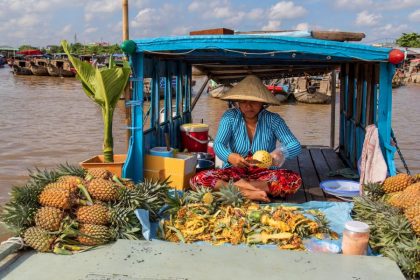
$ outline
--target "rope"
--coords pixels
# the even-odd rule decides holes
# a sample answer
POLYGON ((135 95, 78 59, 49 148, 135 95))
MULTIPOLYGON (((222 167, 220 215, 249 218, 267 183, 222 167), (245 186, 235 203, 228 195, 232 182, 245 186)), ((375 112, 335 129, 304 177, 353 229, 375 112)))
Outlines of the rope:
POLYGON ((0 245, 9 244, 9 243, 12 244, 16 244, 20 245, 20 246, 19 250, 23 248, 25 245, 25 244, 22 238, 20 237, 12 237, 7 240, 0 243, 0 245))
POLYGON ((397 150, 399 156, 408 175, 411 175, 408 167, 406 162, 398 145, 396 138, 392 129, 391 130, 391 136, 397 150))

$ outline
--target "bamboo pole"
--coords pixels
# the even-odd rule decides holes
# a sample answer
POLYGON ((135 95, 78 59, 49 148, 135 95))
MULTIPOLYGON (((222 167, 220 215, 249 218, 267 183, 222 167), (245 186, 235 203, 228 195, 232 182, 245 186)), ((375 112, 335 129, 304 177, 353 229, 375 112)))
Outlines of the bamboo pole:
MULTIPOLYGON (((332 72, 331 87, 331 114, 330 133, 330 147, 334 149, 335 141, 335 118, 336 98, 336 71, 335 68, 332 72)), ((340 83, 340 87, 342 86, 340 83)))
MULTIPOLYGON (((129 35, 128 14, 128 0, 122 0, 122 39, 123 43, 124 41, 129 39, 129 35)), ((125 108, 125 122, 127 127, 131 126, 131 107, 127 106, 127 102, 131 101, 131 97, 130 82, 128 82, 126 87, 124 91, 125 108)), ((126 140, 126 144, 128 149, 128 145, 131 135, 131 130, 127 129, 126 140)))

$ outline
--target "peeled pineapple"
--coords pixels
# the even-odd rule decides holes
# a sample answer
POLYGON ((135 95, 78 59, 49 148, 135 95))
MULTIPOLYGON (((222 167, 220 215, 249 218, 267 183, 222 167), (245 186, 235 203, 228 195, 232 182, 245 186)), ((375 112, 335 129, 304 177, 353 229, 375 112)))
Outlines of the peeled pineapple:
POLYGON ((260 151, 255 152, 252 157, 255 160, 257 160, 261 163, 256 164, 258 167, 263 168, 267 168, 271 167, 272 163, 272 159, 271 154, 266 151, 262 150, 258 150, 260 151))
POLYGON ((383 189, 385 193, 390 193, 404 190, 404 189, 410 185, 412 181, 412 177, 407 174, 401 173, 394 176, 388 177, 384 182, 382 186, 383 189))

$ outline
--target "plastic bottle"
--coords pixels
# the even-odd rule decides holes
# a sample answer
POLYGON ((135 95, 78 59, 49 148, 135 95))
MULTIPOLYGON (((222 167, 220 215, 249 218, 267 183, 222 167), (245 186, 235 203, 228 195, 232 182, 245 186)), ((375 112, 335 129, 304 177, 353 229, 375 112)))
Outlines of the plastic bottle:
POLYGON ((345 225, 344 232, 343 230, 342 251, 343 255, 366 255, 368 246, 369 236, 369 225, 365 223, 357 221, 348 221, 345 225))

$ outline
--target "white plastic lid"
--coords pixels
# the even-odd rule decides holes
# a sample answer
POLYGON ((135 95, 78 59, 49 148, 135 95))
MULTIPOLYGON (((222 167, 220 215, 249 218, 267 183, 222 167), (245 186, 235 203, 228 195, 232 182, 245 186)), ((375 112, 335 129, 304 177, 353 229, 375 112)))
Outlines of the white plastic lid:
POLYGON ((345 223, 345 229, 349 230, 350 231, 363 233, 365 232, 369 232, 369 225, 363 222, 357 221, 349 221, 345 223))

